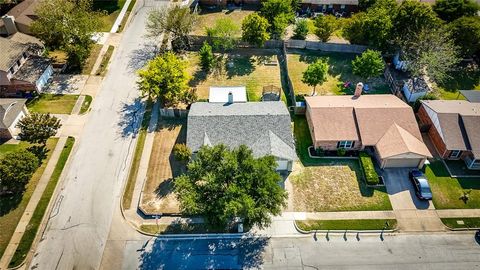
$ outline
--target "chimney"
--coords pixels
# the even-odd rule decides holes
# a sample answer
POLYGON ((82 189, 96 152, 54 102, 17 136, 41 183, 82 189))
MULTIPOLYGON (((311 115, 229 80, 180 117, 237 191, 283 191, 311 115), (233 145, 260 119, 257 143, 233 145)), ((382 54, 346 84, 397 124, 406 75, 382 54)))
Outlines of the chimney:
POLYGON ((364 83, 360 82, 358 83, 357 83, 354 94, 354 97, 357 98, 361 96, 363 89, 363 84, 364 83))
POLYGON ((231 104, 233 103, 233 95, 231 91, 228 93, 228 102, 226 103, 231 104))
POLYGON ((14 34, 18 31, 16 26, 15 24, 15 20, 14 16, 6 15, 2 17, 2 20, 4 23, 7 35, 9 36, 14 34))

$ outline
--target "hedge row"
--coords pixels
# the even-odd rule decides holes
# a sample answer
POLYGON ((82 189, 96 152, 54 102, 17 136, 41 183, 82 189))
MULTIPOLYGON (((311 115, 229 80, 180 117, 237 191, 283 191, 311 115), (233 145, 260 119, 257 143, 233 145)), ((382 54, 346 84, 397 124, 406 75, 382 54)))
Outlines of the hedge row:
POLYGON ((378 175, 375 170, 373 162, 371 156, 364 152, 360 152, 360 160, 366 180, 367 184, 370 185, 375 185, 379 184, 379 179, 378 175))

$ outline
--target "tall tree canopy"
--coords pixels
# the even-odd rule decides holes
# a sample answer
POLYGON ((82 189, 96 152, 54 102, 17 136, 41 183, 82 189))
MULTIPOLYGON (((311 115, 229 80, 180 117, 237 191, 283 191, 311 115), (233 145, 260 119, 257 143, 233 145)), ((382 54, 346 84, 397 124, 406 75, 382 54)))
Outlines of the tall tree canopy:
POLYGON ((51 137, 55 135, 60 127, 61 127, 60 120, 54 116, 47 114, 33 113, 23 118, 18 122, 17 127, 20 128, 20 132, 19 137, 23 140, 27 141, 31 143, 37 143, 41 144, 45 146, 47 140, 51 137))
POLYGON ((220 18, 215 21, 214 26, 210 28, 206 28, 207 37, 208 36, 212 38, 212 45, 214 49, 221 50, 229 50, 233 49, 236 45, 236 38, 240 31, 240 29, 236 23, 230 18, 220 18))
POLYGON ((242 24, 242 40, 247 42, 253 45, 259 46, 260 47, 264 45, 266 41, 270 39, 270 35, 267 31, 269 26, 269 24, 267 20, 256 13, 252 13, 243 19, 242 24))
POLYGON ((360 55, 356 57, 352 62, 352 67, 353 73, 362 77, 363 79, 368 80, 373 77, 377 77, 383 73, 385 67, 383 59, 379 51, 367 50, 360 55))
POLYGON ((323 16, 317 16, 315 19, 314 24, 316 28, 315 33, 319 39, 323 42, 327 42, 331 35, 336 29, 337 27, 337 23, 336 18, 332 15, 325 15, 323 16))
POLYGON ((397 40, 410 39, 414 39, 422 31, 426 29, 434 29, 440 27, 441 21, 436 15, 436 13, 432 10, 431 6, 425 3, 414 0, 405 0, 399 7, 393 19, 393 32, 397 40))
POLYGON ((464 16, 475 16, 478 11, 479 11, 480 7, 475 1, 471 0, 437 0, 433 6, 433 10, 437 13, 440 18, 448 22, 454 21, 454 20, 464 16))
POLYGON ((138 86, 143 95, 149 96, 151 98, 159 98, 162 103, 167 106, 175 105, 181 102, 189 103, 190 92, 189 89, 188 82, 190 78, 186 70, 187 66, 187 62, 179 58, 173 52, 169 52, 158 56, 148 62, 146 67, 138 72, 139 76, 138 86))
POLYGON ((0 192, 4 189, 14 192, 22 192, 24 188, 39 165, 39 161, 37 157, 32 153, 24 149, 6 154, 0 161, 0 192))
POLYGON ((94 12, 91 10, 92 0, 47 0, 40 1, 36 10, 37 19, 32 22, 31 31, 44 42, 47 47, 51 49, 61 49, 66 51, 68 56, 69 64, 75 66, 82 66, 84 61, 89 55, 93 43, 92 39, 93 35, 103 25, 99 17, 103 14, 99 12, 94 12))
POLYGON ((270 215, 278 215, 286 204, 287 193, 279 185, 282 179, 275 171, 277 165, 273 156, 267 156, 259 158, 254 158, 251 150, 243 145, 236 149, 230 150, 223 145, 219 145, 212 147, 203 146, 197 153, 195 159, 189 163, 187 173, 175 179, 175 190, 179 199, 182 212, 191 215, 203 215, 209 224, 215 227, 224 229, 228 227, 235 218, 241 218, 247 227, 255 225, 262 227, 268 225, 271 220, 270 215))
POLYGON ((188 35, 192 31, 194 26, 198 21, 198 14, 194 12, 191 12, 189 6, 183 7, 177 5, 173 5, 168 7, 157 9, 150 11, 147 18, 146 27, 148 32, 147 36, 153 38, 158 38, 164 33, 172 36, 173 42, 178 45, 176 47, 182 48, 189 45, 188 35))
POLYGON ((454 40, 456 45, 460 47, 460 50, 459 50, 463 57, 472 57, 476 55, 480 56, 480 17, 476 16, 474 17, 462 17, 456 20, 449 24, 449 28, 451 29, 452 36, 454 40))
POLYGON ((313 87, 313 89, 312 96, 316 95, 316 86, 320 84, 321 84, 327 80, 328 70, 328 64, 325 60, 321 59, 318 59, 317 61, 309 65, 302 75, 302 82, 308 85, 313 87))
POLYGON ((295 4, 290 0, 263 0, 260 12, 261 16, 265 17, 269 23, 269 27, 268 30, 272 37, 276 39, 280 39, 283 35, 287 26, 291 23, 293 23, 295 18, 295 13, 292 7, 295 4))

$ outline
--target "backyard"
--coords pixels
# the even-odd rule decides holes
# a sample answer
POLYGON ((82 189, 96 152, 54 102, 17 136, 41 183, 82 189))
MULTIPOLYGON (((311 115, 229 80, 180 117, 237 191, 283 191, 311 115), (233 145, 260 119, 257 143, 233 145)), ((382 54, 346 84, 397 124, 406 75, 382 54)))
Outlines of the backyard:
POLYGON ((185 165, 179 162, 174 159, 172 150, 176 143, 185 143, 186 139, 186 121, 177 119, 160 119, 159 126, 155 134, 147 175, 147 179, 145 184, 141 203, 141 207, 145 212, 152 213, 174 214, 179 213, 179 205, 173 190, 173 178, 182 174, 185 170, 185 165))
POLYGON ((69 114, 71 113, 76 102, 79 96, 77 95, 72 95, 50 94, 41 94, 40 96, 34 99, 29 101, 27 105, 29 111, 32 112, 42 113, 61 114, 69 114))
MULTIPOLYGON (((238 24, 238 29, 241 29, 241 24, 243 19, 250 14, 254 12, 249 10, 242 10, 236 9, 234 10, 216 10, 212 11, 206 10, 202 10, 199 15, 199 22, 195 26, 192 33, 193 35, 204 36, 206 35, 206 27, 210 27, 214 26, 217 19, 224 18, 228 18, 232 20, 237 26, 238 24)), ((241 37, 241 31, 238 31, 237 37, 241 37)))
POLYGON ((480 67, 476 65, 462 65, 448 75, 451 77, 449 78, 442 83, 438 84, 437 90, 441 99, 450 100, 465 99, 458 90, 480 90, 480 67))
POLYGON ((458 178, 454 178, 450 176, 443 163, 439 160, 431 161, 431 164, 425 166, 425 173, 430 183, 433 195, 433 203, 437 209, 460 209, 464 208, 471 209, 480 208, 480 177, 458 178), (461 198, 464 191, 469 191, 470 190, 469 198, 465 203, 461 198))
MULTIPOLYGON (((356 82, 366 82, 352 73, 351 63, 357 54, 312 51, 306 50, 290 50, 287 55, 288 59, 288 72, 293 85, 294 91, 296 95, 311 95, 314 88, 302 82, 302 73, 307 69, 308 65, 314 62, 318 59, 324 59, 328 62, 329 66, 327 81, 315 88, 318 95, 348 95, 353 94, 356 82), (350 86, 345 88, 344 84, 350 81, 350 86)), ((371 79, 368 82, 370 89, 368 93, 379 94, 391 93, 390 89, 383 76, 371 79)))
MULTIPOLYGON (((189 66, 188 71, 192 78, 190 82, 190 86, 195 88, 199 99, 204 100, 208 99, 209 89, 212 86, 245 86, 246 88, 249 101, 260 101, 262 95, 263 87, 273 85, 280 88, 282 87, 280 69, 278 62, 279 51, 275 50, 243 49, 237 49, 230 53, 226 54, 221 66, 209 74, 202 70, 199 64, 200 61, 197 53, 190 52, 186 56, 189 66)), ((284 93, 281 90, 281 100, 286 100, 284 93)))
MULTIPOLYGON (((2 256, 9 241, 29 201, 32 194, 36 187, 38 182, 44 171, 54 148, 55 148, 58 138, 52 138, 47 141, 47 150, 48 148, 47 157, 42 162, 41 166, 36 171, 31 178, 23 194, 12 196, 4 196, 0 197, 0 231, 2 232, 0 235, 0 257, 2 256)), ((14 145, 4 144, 0 145, 0 158, 8 152, 14 151, 18 149, 24 149, 30 146, 28 143, 21 142, 20 144, 14 145)))
POLYGON ((122 8, 126 1, 127 0, 119 0, 117 1, 93 1, 93 9, 99 11, 103 11, 105 14, 101 17, 101 21, 103 22, 102 28, 98 29, 99 32, 109 32, 111 29, 122 8))

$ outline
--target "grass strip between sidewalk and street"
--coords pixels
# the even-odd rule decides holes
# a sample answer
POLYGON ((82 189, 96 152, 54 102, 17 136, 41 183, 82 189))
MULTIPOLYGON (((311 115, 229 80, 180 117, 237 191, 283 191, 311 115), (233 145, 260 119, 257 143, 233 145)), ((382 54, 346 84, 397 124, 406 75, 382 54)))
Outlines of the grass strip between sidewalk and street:
POLYGON ((93 97, 89 95, 85 95, 84 101, 83 102, 81 106, 80 113, 81 114, 85 114, 89 109, 93 100, 93 97))
POLYGON ((202 223, 191 223, 187 224, 163 224, 153 225, 155 224, 141 225, 139 229, 143 232, 151 234, 193 234, 214 233, 226 233, 225 231, 212 229, 207 226, 206 224, 202 223))
POLYGON ((480 217, 468 217, 466 218, 441 218, 441 221, 448 227, 452 229, 461 229, 476 228, 480 228, 480 217), (460 224, 456 221, 463 221, 464 224, 460 224))
POLYGON ((148 100, 140 129, 138 134, 137 143, 135 149, 134 155, 130 169, 129 175, 126 184, 122 201, 122 205, 124 209, 130 209, 131 204, 136 180, 143 151, 148 128, 152 112, 153 102, 150 100, 148 100))
POLYGON ((9 264, 9 267, 15 267, 20 265, 25 259, 31 247, 50 201, 61 175, 72 149, 75 141, 73 137, 69 136, 56 164, 51 177, 40 199, 22 237, 12 258, 9 264))
POLYGON ((103 76, 105 75, 108 69, 107 69, 109 62, 114 50, 114 46, 113 45, 109 45, 107 50, 103 56, 101 63, 97 70, 96 75, 103 76))
POLYGON ((122 19, 122 20, 117 31, 117 33, 119 33, 123 31, 125 27, 130 14, 133 9, 134 6, 136 2, 136 0, 132 0, 130 3, 124 16, 122 19))
POLYGON ((304 231, 325 230, 380 230, 384 229, 389 230, 396 228, 397 223, 397 219, 351 219, 347 220, 309 220, 295 221, 298 228, 304 231))

